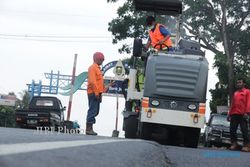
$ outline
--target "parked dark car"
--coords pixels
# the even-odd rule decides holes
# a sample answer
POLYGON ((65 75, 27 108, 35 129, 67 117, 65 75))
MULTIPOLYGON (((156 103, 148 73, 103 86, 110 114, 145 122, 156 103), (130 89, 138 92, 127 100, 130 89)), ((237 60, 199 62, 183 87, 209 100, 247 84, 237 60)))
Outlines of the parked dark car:
POLYGON ((36 96, 31 99, 28 109, 17 109, 15 114, 16 118, 16 123, 17 127, 31 128, 32 126, 33 128, 40 127, 52 127, 56 129, 61 126, 63 126, 64 118, 64 113, 65 107, 63 107, 61 102, 58 98, 54 97, 46 96, 36 96))
MULTIPOLYGON (((230 136, 230 122, 227 121, 227 115, 225 114, 211 114, 211 115, 208 122, 204 132, 204 146, 206 147, 210 147, 214 145, 214 146, 219 147, 224 146, 228 147, 231 145, 230 136)), ((241 131, 239 126, 237 132, 238 140, 238 144, 241 145, 243 144, 243 140, 241 131)))

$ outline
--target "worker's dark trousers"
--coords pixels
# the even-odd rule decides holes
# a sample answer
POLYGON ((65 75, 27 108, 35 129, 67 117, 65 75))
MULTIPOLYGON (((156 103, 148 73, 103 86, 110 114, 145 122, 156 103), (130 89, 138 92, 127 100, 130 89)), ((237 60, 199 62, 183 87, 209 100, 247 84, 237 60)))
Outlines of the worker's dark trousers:
POLYGON ((94 124, 96 122, 95 118, 99 113, 100 104, 100 100, 98 98, 97 100, 94 93, 91 94, 88 94, 88 99, 89 107, 87 115, 87 123, 92 124, 94 124))
POLYGON ((249 142, 248 133, 248 124, 247 119, 242 116, 244 115, 232 115, 231 118, 230 124, 230 128, 231 142, 234 143, 232 142, 237 142, 237 129, 240 124, 241 131, 243 136, 243 138, 245 144, 249 142))

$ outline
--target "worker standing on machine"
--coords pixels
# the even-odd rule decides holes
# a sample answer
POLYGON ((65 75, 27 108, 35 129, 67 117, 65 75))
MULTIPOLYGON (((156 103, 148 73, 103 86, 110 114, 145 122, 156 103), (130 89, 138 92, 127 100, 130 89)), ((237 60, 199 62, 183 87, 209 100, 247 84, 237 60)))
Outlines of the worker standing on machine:
POLYGON ((171 51, 173 50, 172 46, 172 42, 170 38, 170 32, 166 29, 164 25, 160 24, 155 21, 155 17, 151 16, 148 16, 146 19, 146 24, 149 29, 149 38, 145 48, 147 51, 151 44, 152 46, 152 47, 158 50, 164 50, 171 51))

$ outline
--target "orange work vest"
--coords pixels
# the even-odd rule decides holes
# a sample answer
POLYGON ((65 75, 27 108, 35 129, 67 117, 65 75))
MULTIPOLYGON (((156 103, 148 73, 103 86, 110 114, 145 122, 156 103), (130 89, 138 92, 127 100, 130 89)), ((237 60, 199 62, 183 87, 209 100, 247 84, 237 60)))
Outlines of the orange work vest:
POLYGON ((99 95, 99 94, 104 92, 105 91, 104 88, 104 82, 102 73, 98 64, 94 63, 89 67, 88 72, 88 80, 87 93, 89 94, 94 93, 95 95, 99 95))
MULTIPOLYGON (((159 50, 160 49, 160 45, 158 45, 156 46, 157 43, 165 37, 161 34, 160 30, 160 26, 164 26, 165 25, 158 24, 157 23, 154 31, 150 30, 149 33, 149 34, 151 41, 151 45, 155 48, 159 50)), ((170 38, 168 38, 164 43, 162 46, 163 49, 165 46, 165 45, 169 47, 172 47, 172 42, 170 38)))

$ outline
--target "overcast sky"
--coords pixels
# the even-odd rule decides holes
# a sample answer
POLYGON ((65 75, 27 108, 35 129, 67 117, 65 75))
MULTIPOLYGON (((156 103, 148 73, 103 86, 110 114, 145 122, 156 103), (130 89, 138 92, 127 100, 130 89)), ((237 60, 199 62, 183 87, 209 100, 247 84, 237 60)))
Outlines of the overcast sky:
MULTIPOLYGON (((44 85, 49 84, 43 74, 52 70, 55 72, 60 71, 61 74, 71 74, 72 70, 74 54, 78 54, 76 73, 77 74, 87 70, 89 65, 92 64, 92 56, 94 52, 99 51, 103 52, 105 56, 104 64, 114 60, 129 56, 119 54, 117 50, 118 46, 112 44, 111 38, 111 34, 108 30, 108 22, 117 17, 116 13, 117 7, 123 2, 112 4, 106 2, 106 0, 92 0, 90 1, 82 0, 0 0, 0 72, 1 79, 0 86, 0 94, 6 94, 13 91, 17 94, 23 90, 27 89, 26 84, 31 83, 33 79, 38 83, 40 79, 44 85)), ((105 97, 101 106, 101 112, 97 119, 97 123, 95 126, 96 131, 101 135, 110 136, 115 125, 115 98, 109 97, 105 97)), ((74 96, 71 120, 77 120, 84 129, 85 127, 85 121, 88 103, 85 91, 78 91, 74 96)), ((119 128, 121 135, 122 119, 121 113, 124 106, 124 99, 119 99, 119 128)), ((217 80, 213 73, 215 73, 210 67, 209 76, 209 89, 212 88, 217 80)), ((62 101, 64 105, 68 105, 68 97, 58 96, 62 101)), ((211 67, 213 58, 212 53, 207 56, 211 67)), ((211 95, 208 92, 208 103, 211 95)), ((209 105, 207 104, 207 110, 209 105)))

